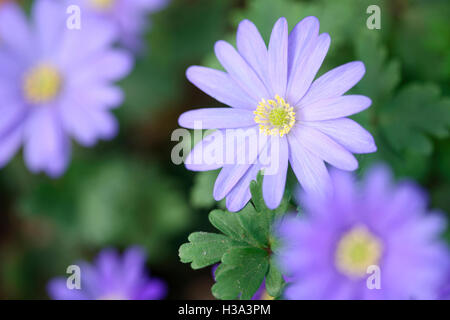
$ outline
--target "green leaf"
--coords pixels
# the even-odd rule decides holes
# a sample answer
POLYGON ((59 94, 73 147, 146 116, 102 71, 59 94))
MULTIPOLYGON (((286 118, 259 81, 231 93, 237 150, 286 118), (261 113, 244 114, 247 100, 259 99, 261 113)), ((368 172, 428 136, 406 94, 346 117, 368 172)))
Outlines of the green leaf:
POLYGON ((232 248, 223 256, 222 260, 223 266, 220 271, 216 273, 216 283, 212 288, 212 292, 215 297, 221 299, 234 299, 239 298, 243 300, 251 299, 259 288, 267 272, 268 266, 268 253, 261 249, 248 247, 246 248, 232 248))
POLYGON ((427 155, 431 153, 433 145, 428 136, 433 136, 437 138, 443 138, 448 136, 448 129, 450 125, 450 99, 441 97, 440 91, 438 87, 432 84, 412 84, 405 87, 386 105, 385 109, 380 118, 381 129, 385 137, 392 147, 397 151, 402 151, 407 150, 417 153, 427 155))
MULTIPOLYGON (((216 270, 215 274, 216 282, 212 289, 214 295, 221 299, 250 299, 261 285, 269 269, 269 261, 272 251, 271 246, 275 245, 271 232, 273 222, 276 216, 287 211, 289 204, 289 194, 285 196, 280 207, 275 210, 268 209, 264 201, 262 193, 262 187, 263 175, 259 173, 256 181, 252 181, 250 187, 253 199, 241 211, 234 213, 217 209, 212 211, 209 215, 209 220, 214 227, 223 233, 223 235, 213 234, 201 232, 192 234, 189 238, 190 242, 181 246, 179 251, 179 255, 182 262, 190 262, 193 269, 201 268, 219 261, 222 262, 216 270)), ((283 287, 282 275, 272 266, 270 276, 270 285, 271 291, 275 296, 279 296, 283 287)))
POLYGON ((179 254, 181 262, 186 263, 191 263, 191 267, 194 269, 199 269, 210 265, 219 262, 223 255, 231 246, 231 242, 229 238, 223 235, 213 233, 199 232, 191 234, 188 238, 189 242, 182 245, 179 250, 179 254))
POLYGON ((363 30, 356 39, 355 47, 357 59, 363 61, 366 68, 366 72, 363 78, 357 85, 357 91, 371 98, 375 102, 372 108, 380 106, 384 101, 388 100, 399 83, 401 78, 400 71, 400 64, 398 60, 388 60, 387 53, 387 48, 382 44, 381 39, 378 33, 367 30, 363 30))
POLYGON ((269 270, 267 274, 265 283, 267 292, 271 297, 277 298, 281 296, 283 288, 284 288, 285 284, 282 274, 276 264, 273 258, 270 260, 269 270))

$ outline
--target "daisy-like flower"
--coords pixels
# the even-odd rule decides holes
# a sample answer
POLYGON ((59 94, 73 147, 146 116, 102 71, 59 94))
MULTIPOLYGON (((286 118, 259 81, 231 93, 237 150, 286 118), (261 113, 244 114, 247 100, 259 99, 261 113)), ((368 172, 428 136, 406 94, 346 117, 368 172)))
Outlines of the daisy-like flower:
POLYGON ((291 278, 291 282, 285 291, 285 297, 289 299, 437 299, 446 277, 449 264, 448 249, 443 241, 439 238, 446 225, 445 218, 438 212, 427 212, 425 195, 413 183, 405 181, 396 186, 392 184, 389 170, 384 167, 377 167, 370 170, 361 186, 357 185, 350 173, 334 171, 331 176, 335 192, 324 199, 310 194, 303 194, 301 201, 306 211, 301 217, 287 217, 280 224, 278 232, 282 245, 278 253, 280 265, 291 278))
POLYGON ((8 3, 0 6, 0 38, 2 42, 0 49, 0 167, 5 166, 23 144, 25 163, 32 172, 46 172, 49 176, 57 177, 65 171, 70 159, 70 135, 83 146, 92 146, 100 139, 110 139, 116 135, 118 128, 116 120, 110 112, 111 108, 119 106, 123 99, 122 91, 112 83, 128 74, 132 66, 132 58, 123 50, 110 48, 117 34, 110 24, 85 18, 81 30, 70 30, 66 28, 67 8, 60 0, 36 0, 32 9, 32 23, 28 24, 24 13, 16 4, 8 3))
POLYGON ((198 66, 189 67, 186 78, 203 91, 231 108, 212 108, 189 111, 180 116, 179 125, 188 128, 195 128, 198 123, 205 129, 219 129, 194 147, 185 162, 187 168, 194 171, 203 171, 222 168, 214 187, 214 196, 217 201, 225 198, 229 211, 239 211, 250 200, 249 184, 256 176, 259 170, 269 163, 276 171, 265 175, 263 183, 263 196, 269 208, 275 208, 280 204, 284 191, 287 170, 289 162, 303 188, 308 191, 324 194, 329 186, 329 175, 324 162, 344 170, 355 170, 359 164, 352 153, 369 153, 377 150, 373 138, 365 129, 346 117, 368 108, 372 102, 369 98, 359 95, 342 95, 359 82, 365 72, 364 64, 358 61, 345 64, 330 71, 313 81, 324 59, 330 44, 329 34, 319 34, 319 23, 316 17, 307 17, 297 24, 289 35, 286 18, 280 18, 275 25, 267 48, 255 25, 247 20, 241 21, 237 33, 237 51, 226 41, 218 41, 215 46, 215 53, 226 72, 198 66), (201 161, 203 151, 217 146, 224 139, 213 139, 218 136, 227 134, 228 130, 241 128, 258 136, 258 143, 241 143, 231 150, 225 145, 225 153, 236 152, 237 156, 253 154, 246 163, 213 161, 201 161), (262 161, 262 153, 271 154, 262 161))
POLYGON ((169 0, 71 0, 70 3, 80 5, 83 14, 91 14, 98 18, 111 22, 116 25, 119 31, 120 41, 123 46, 133 51, 138 51, 142 45, 141 40, 142 34, 147 28, 149 23, 148 19, 148 15, 162 9, 168 4, 169 0))
POLYGON ((57 300, 158 300, 164 298, 166 294, 166 286, 164 282, 156 278, 149 278, 146 273, 145 268, 145 255, 144 250, 138 247, 132 247, 125 251, 122 258, 114 249, 107 249, 102 251, 98 256, 94 265, 83 262, 77 264, 80 268, 81 285, 79 289, 75 288, 69 289, 67 285, 67 278, 57 278, 50 281, 48 285, 48 291, 51 298, 57 300))

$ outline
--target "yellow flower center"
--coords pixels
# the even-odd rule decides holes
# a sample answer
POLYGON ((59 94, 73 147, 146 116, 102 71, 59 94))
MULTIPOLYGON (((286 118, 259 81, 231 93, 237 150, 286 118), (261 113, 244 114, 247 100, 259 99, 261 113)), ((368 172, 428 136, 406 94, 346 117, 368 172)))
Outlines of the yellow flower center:
POLYGON ((29 102, 35 104, 46 103, 54 99, 58 94, 60 92, 62 81, 61 77, 57 69, 51 65, 43 63, 37 66, 28 71, 25 75, 23 85, 23 91, 26 98, 29 102))
POLYGON ((98 10, 104 11, 109 9, 112 8, 116 0, 90 0, 90 4, 93 5, 91 6, 98 10))
POLYGON ((254 113, 255 114, 254 121, 259 124, 260 131, 266 135, 278 135, 281 137, 289 132, 295 123, 295 113, 290 105, 282 98, 278 95, 276 95, 275 100, 269 100, 267 101, 264 99, 259 103, 254 113))
POLYGON ((361 225, 352 229, 343 236, 338 243, 335 256, 335 261, 337 269, 342 273, 353 278, 360 278, 365 275, 369 266, 374 265, 378 265, 382 252, 382 246, 378 238, 373 235, 366 227, 361 225))

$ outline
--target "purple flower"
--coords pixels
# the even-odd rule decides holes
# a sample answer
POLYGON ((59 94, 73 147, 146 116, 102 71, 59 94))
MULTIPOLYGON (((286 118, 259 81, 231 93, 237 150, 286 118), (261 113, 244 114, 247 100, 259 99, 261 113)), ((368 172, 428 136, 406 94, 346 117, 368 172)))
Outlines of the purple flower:
POLYGON ((57 300, 156 300, 164 298, 166 294, 166 284, 159 279, 147 277, 145 270, 145 255, 144 250, 138 247, 132 247, 124 252, 122 259, 114 249, 107 249, 102 251, 97 258, 95 265, 91 265, 84 262, 80 263, 81 289, 69 289, 67 286, 67 278, 57 278, 50 281, 48 285, 48 291, 51 298, 57 300))
POLYGON ((448 249, 439 238, 446 225, 446 220, 437 212, 427 212, 425 195, 413 183, 405 182, 393 187, 389 170, 383 167, 378 167, 369 171, 360 189, 349 173, 335 171, 331 174, 335 192, 324 199, 310 194, 303 194, 302 203, 305 209, 305 216, 285 218, 281 223, 278 231, 283 244, 279 253, 279 262, 282 267, 293 279, 285 291, 285 297, 289 299, 436 299, 445 279, 448 266, 448 249))
POLYGON ((450 271, 448 272, 447 273, 447 277, 442 286, 439 294, 439 298, 442 300, 450 300, 450 271))
POLYGON ((160 10, 168 4, 169 0, 70 0, 70 3, 78 4, 82 9, 82 14, 91 14, 98 18, 114 23, 117 26, 120 33, 120 41, 122 45, 131 50, 138 51, 141 47, 141 37, 143 33, 148 25, 147 15, 153 12, 160 10))
POLYGON ((123 100, 122 91, 111 83, 127 75, 132 67, 132 60, 128 53, 110 47, 116 38, 116 32, 109 24, 84 18, 81 30, 71 30, 66 27, 66 6, 58 0, 36 0, 32 9, 32 23, 28 24, 24 13, 17 5, 10 3, 0 6, 0 38, 2 42, 0 49, 0 148, 0 167, 6 165, 23 143, 25 163, 31 171, 36 173, 42 171, 53 177, 57 177, 65 171, 70 159, 71 148, 70 135, 83 146, 92 146, 100 139, 112 139, 118 131, 117 121, 110 112, 111 108, 119 106, 123 100))
POLYGON ((241 21, 237 33, 237 51, 226 41, 218 41, 215 46, 215 53, 226 72, 195 66, 187 69, 187 78, 204 92, 232 108, 212 108, 189 111, 180 116, 179 125, 188 128, 195 128, 200 122, 203 129, 219 129, 194 147, 185 162, 187 169, 195 171, 204 171, 222 168, 214 187, 214 199, 220 200, 226 197, 227 208, 231 211, 239 211, 250 199, 249 183, 255 178, 259 170, 269 167, 277 169, 264 176, 263 195, 269 208, 275 208, 280 204, 284 191, 288 162, 305 191, 324 194, 329 186, 329 175, 324 161, 342 170, 355 170, 359 165, 352 153, 369 153, 377 150, 373 138, 365 129, 346 117, 368 108, 372 102, 368 97, 357 95, 342 95, 359 82, 365 72, 364 64, 358 61, 345 64, 326 73, 313 82, 329 48, 330 38, 328 34, 319 34, 319 23, 316 17, 307 17, 297 24, 289 35, 286 18, 279 18, 273 29, 268 49, 254 24, 247 20, 241 21), (222 135, 226 136, 230 129, 244 129, 257 137, 257 143, 239 142, 232 149, 225 145, 225 153, 236 153, 236 158, 249 157, 245 163, 222 161, 197 161, 206 157, 203 150, 217 149, 221 151, 222 135))

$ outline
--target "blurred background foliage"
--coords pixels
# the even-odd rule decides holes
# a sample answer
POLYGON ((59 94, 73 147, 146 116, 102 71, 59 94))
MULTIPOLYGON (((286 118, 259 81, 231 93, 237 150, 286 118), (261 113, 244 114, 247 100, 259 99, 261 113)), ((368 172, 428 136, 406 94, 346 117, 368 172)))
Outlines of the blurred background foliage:
MULTIPOLYGON (((111 246, 123 248, 136 243, 145 246, 149 255, 148 264, 152 272, 168 281, 170 291, 169 298, 209 298, 212 281, 209 270, 194 271, 179 262, 178 248, 192 231, 209 231, 207 212, 218 205, 212 198, 212 188, 217 172, 193 173, 173 164, 170 159, 171 150, 175 143, 170 141, 172 131, 177 128, 177 117, 182 112, 197 106, 218 106, 217 102, 201 92, 187 81, 184 74, 188 65, 197 64, 220 68, 213 54, 215 40, 226 39, 234 44, 236 27, 243 18, 253 20, 267 42, 274 23, 281 15, 287 17, 291 28, 304 17, 311 15, 319 17, 322 32, 328 32, 332 40, 329 53, 319 74, 351 60, 363 60, 367 70, 366 77, 351 91, 369 96, 373 101, 372 107, 354 118, 374 135, 378 146, 378 153, 358 156, 360 163, 359 175, 372 163, 382 161, 391 165, 399 178, 410 177, 426 188, 430 195, 431 206, 450 213, 450 141, 448 137, 450 121, 450 30, 449 26, 450 4, 445 0, 339 0, 173 0, 168 8, 151 17, 151 28, 146 35, 147 49, 138 57, 133 73, 121 83, 126 95, 126 102, 116 112, 121 128, 119 136, 111 142, 104 142, 91 149, 75 147, 70 168, 61 179, 52 180, 42 175, 30 175, 19 156, 0 172, 0 298, 46 298, 45 284, 52 277, 65 274, 66 266, 80 259, 92 259, 101 248, 111 246), (373 3, 381 7, 381 30, 367 30, 367 7, 373 3)), ((30 1, 18 1, 27 6, 30 1)), ((450 232, 446 236, 450 243, 450 232)))

